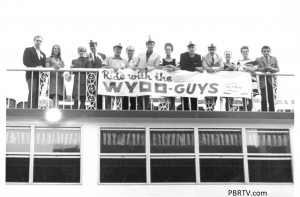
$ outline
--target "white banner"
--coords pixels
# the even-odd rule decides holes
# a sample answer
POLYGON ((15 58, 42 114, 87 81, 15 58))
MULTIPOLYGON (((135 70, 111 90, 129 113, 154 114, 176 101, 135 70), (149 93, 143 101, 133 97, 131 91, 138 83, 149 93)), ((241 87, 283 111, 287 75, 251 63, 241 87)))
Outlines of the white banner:
POLYGON ((172 73, 162 70, 156 70, 149 72, 139 72, 129 69, 119 70, 117 73, 110 69, 99 69, 98 94, 114 96, 133 96, 131 97, 146 95, 159 96, 194 97, 202 98, 205 96, 238 97, 242 97, 251 98, 251 89, 252 85, 251 80, 251 75, 245 72, 225 71, 214 73, 206 73, 192 72, 180 70, 172 73))

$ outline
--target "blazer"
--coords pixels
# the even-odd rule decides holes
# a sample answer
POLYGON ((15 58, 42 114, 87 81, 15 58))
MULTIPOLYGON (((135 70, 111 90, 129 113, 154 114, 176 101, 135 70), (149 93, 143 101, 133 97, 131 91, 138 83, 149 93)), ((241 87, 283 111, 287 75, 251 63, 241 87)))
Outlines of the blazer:
POLYGON ((106 55, 98 52, 96 52, 96 58, 94 62, 92 53, 89 53, 88 56, 90 60, 92 67, 93 68, 101 68, 104 61, 106 59, 106 55))
MULTIPOLYGON (((25 49, 23 56, 23 64, 27 67, 35 67, 40 66, 45 67, 46 56, 41 50, 40 53, 41 55, 39 60, 35 47, 29 47, 25 49)), ((31 71, 27 71, 26 74, 26 80, 31 79, 31 71)), ((33 78, 36 79, 40 78, 39 77, 39 72, 34 72, 33 78)))
MULTIPOLYGON (((259 68, 264 68, 268 66, 266 65, 269 65, 274 68, 277 68, 279 71, 278 61, 277 63, 277 58, 272 56, 269 56, 268 61, 267 61, 265 57, 261 57, 256 59, 258 69, 259 68)), ((259 76, 259 78, 260 88, 264 88, 265 86, 265 77, 263 76, 259 76)), ((267 76, 267 81, 271 86, 272 84, 272 78, 271 76, 267 76)))
POLYGON ((180 54, 180 66, 181 70, 193 71, 197 70, 194 68, 198 67, 202 67, 201 55, 197 54, 194 54, 194 58, 191 58, 189 53, 187 52, 180 54))
POLYGON ((208 55, 204 56, 202 61, 203 67, 206 70, 208 67, 215 68, 219 69, 219 71, 222 71, 224 66, 222 60, 222 59, 219 55, 215 54, 214 54, 213 58, 214 56, 214 62, 212 62, 212 56, 210 54, 206 54, 208 55))
POLYGON ((153 51, 149 58, 147 62, 146 57, 146 52, 138 55, 138 56, 135 60, 135 64, 137 67, 138 68, 147 68, 148 71, 151 71, 158 68, 160 63, 161 56, 158 54, 154 52, 153 51))

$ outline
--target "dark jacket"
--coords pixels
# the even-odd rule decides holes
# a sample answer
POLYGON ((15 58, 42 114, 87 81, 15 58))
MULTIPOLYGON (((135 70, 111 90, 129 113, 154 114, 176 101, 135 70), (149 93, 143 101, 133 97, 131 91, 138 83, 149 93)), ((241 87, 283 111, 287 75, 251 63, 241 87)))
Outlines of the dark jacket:
POLYGON ((181 70, 194 71, 195 71, 196 66, 197 67, 202 67, 202 64, 201 55, 197 54, 195 54, 193 58, 191 57, 190 56, 188 52, 184 52, 186 53, 182 53, 180 57, 180 66, 181 70))
MULTIPOLYGON (((35 48, 33 47, 29 47, 25 49, 23 56, 23 64, 27 67, 34 67, 41 66, 45 67, 46 56, 42 51, 40 52, 42 57, 38 58, 38 55, 35 48)), ((31 77, 31 71, 27 71, 26 74, 26 80, 30 79, 31 77)), ((33 78, 39 79, 39 72, 34 72, 33 78)))

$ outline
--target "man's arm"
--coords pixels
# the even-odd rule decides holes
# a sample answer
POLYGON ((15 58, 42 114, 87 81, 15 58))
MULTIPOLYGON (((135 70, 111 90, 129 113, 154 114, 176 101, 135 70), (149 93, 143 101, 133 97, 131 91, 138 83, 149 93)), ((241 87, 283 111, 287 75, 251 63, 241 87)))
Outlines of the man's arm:
POLYGON ((26 48, 23 54, 23 64, 27 67, 34 67, 38 66, 36 65, 35 64, 31 62, 31 54, 32 56, 30 49, 31 48, 26 48))
POLYGON ((265 67, 262 66, 260 61, 257 59, 259 59, 258 57, 255 61, 257 62, 257 66, 258 66, 256 70, 256 71, 261 72, 266 72, 266 71, 265 67))
POLYGON ((199 56, 198 60, 198 64, 195 68, 195 70, 200 72, 203 73, 204 69, 203 70, 201 57, 199 54, 198 58, 199 56))
POLYGON ((272 74, 273 73, 279 72, 279 68, 277 59, 278 58, 274 57, 274 62, 275 60, 274 67, 271 67, 271 65, 269 70, 272 74))
POLYGON ((147 66, 147 70, 150 71, 157 69, 159 66, 160 60, 161 58, 159 54, 154 61, 153 65, 151 66, 147 66))

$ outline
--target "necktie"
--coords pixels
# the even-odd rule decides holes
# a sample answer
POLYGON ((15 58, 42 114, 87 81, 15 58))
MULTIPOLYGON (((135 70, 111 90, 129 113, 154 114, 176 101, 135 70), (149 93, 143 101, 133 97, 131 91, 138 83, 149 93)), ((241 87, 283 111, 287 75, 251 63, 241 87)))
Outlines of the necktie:
POLYGON ((94 51, 94 63, 96 63, 96 53, 94 51))
POLYGON ((212 55, 212 67, 214 64, 214 57, 212 55))

